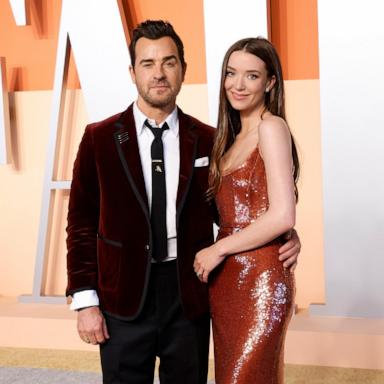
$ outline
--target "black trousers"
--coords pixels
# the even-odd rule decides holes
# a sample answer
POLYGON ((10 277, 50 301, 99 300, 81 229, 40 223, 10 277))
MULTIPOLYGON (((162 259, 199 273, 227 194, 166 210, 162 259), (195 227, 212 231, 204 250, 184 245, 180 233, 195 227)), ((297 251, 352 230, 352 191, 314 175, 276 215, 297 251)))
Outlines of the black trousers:
POLYGON ((182 310, 177 279, 176 260, 152 265, 148 292, 143 310, 139 317, 132 321, 124 321, 105 314, 110 339, 104 344, 100 346, 100 350, 104 384, 153 384, 156 355, 160 358, 159 375, 161 384, 207 384, 209 340, 210 324, 208 315, 197 321, 188 320, 184 315, 182 310))

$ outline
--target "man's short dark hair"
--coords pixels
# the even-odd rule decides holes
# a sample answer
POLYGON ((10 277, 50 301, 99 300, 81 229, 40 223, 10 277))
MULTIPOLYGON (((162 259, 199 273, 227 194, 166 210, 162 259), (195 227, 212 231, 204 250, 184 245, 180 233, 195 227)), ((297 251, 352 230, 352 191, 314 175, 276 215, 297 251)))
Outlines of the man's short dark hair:
POLYGON ((134 68, 136 58, 135 51, 136 44, 139 39, 143 37, 148 39, 155 40, 159 39, 163 37, 170 37, 174 42, 176 46, 178 51, 178 55, 182 65, 185 69, 186 65, 184 58, 184 47, 182 41, 175 31, 173 27, 169 22, 161 20, 146 20, 138 25, 133 31, 132 38, 129 47, 129 51, 131 60, 131 64, 134 68))

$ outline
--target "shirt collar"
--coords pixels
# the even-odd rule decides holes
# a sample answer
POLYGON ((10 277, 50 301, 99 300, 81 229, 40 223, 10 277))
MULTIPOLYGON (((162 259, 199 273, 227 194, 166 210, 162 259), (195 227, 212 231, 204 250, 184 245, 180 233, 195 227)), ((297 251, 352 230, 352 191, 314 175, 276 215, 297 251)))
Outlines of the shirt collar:
MULTIPOLYGON (((146 116, 139 108, 137 105, 137 102, 134 102, 133 107, 133 112, 135 123, 136 128, 137 136, 139 136, 147 129, 144 124, 147 119, 151 124, 155 125, 154 121, 146 116)), ((179 131, 179 127, 178 110, 176 105, 173 110, 167 117, 164 121, 160 123, 160 128, 166 121, 169 127, 169 131, 176 137, 178 137, 179 131)))

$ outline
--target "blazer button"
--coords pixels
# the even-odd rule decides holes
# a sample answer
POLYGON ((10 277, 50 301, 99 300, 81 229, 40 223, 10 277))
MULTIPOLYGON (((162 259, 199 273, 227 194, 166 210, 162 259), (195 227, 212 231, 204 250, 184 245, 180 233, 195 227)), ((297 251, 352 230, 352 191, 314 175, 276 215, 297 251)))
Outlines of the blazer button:
POLYGON ((147 243, 145 246, 145 250, 148 251, 149 251, 150 247, 147 243))

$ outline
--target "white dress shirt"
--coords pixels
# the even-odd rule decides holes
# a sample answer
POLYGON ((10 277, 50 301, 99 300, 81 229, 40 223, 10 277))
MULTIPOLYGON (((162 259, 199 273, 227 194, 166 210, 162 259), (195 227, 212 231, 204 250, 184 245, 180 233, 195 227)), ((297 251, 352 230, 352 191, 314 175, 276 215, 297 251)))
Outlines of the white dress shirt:
MULTIPOLYGON (((169 125, 169 129, 164 131, 162 137, 164 152, 164 158, 166 185, 166 193, 167 209, 166 207, 167 221, 168 255, 164 262, 175 259, 177 255, 176 211, 176 204, 179 176, 180 159, 179 144, 179 122, 177 108, 177 106, 158 127, 162 127, 165 122, 169 125)), ((152 126, 156 126, 155 121, 150 119, 139 110, 136 101, 133 106, 133 113, 135 124, 138 144, 145 185, 150 210, 152 198, 152 176, 151 147, 154 136, 151 130, 143 124, 147 120, 152 126)), ((99 305, 99 300, 95 290, 86 290, 74 293, 70 309, 74 310, 86 307, 99 305)))

